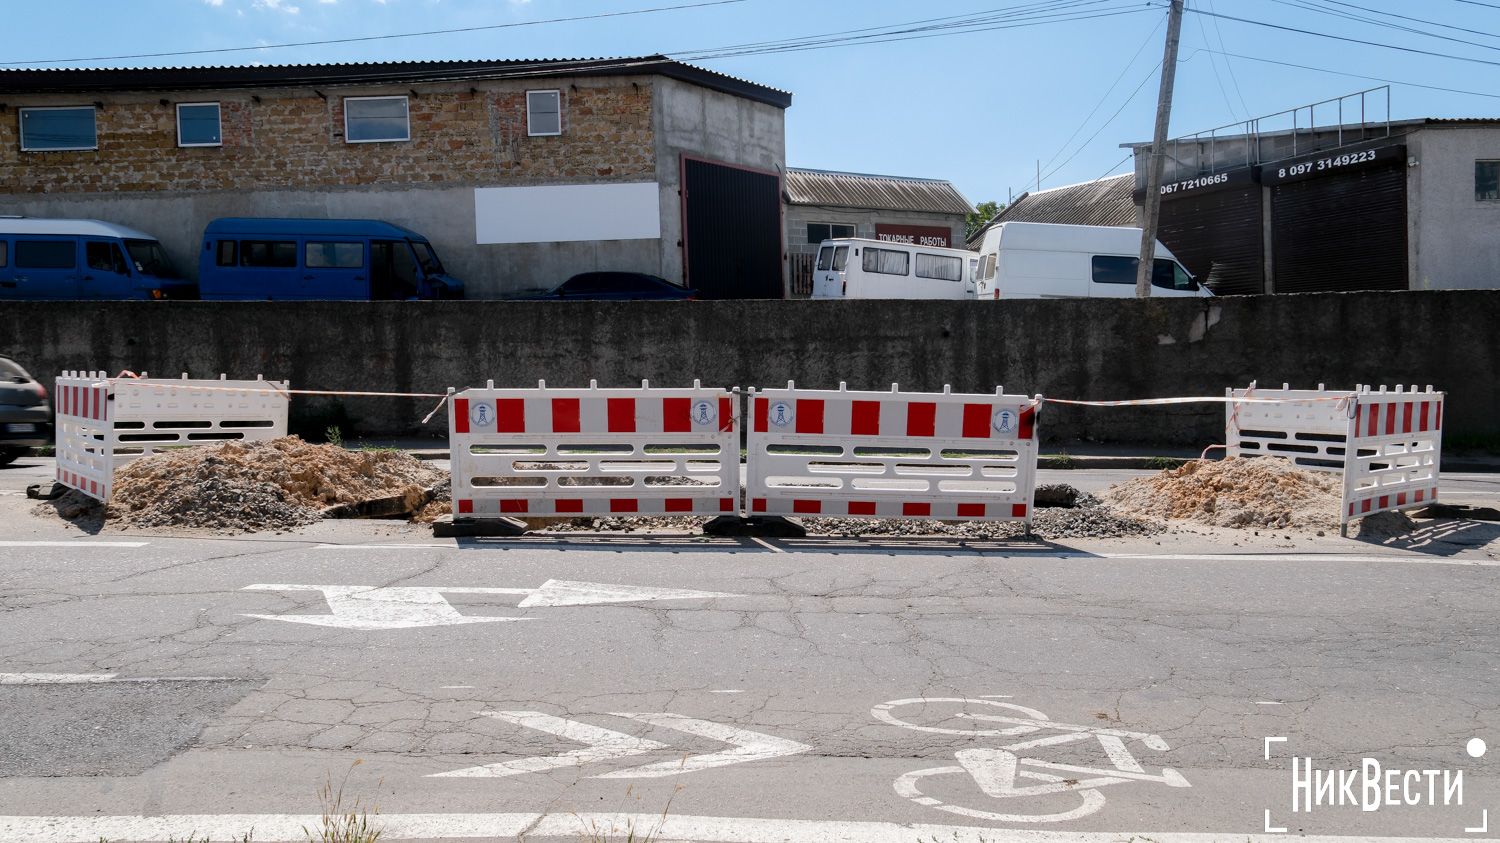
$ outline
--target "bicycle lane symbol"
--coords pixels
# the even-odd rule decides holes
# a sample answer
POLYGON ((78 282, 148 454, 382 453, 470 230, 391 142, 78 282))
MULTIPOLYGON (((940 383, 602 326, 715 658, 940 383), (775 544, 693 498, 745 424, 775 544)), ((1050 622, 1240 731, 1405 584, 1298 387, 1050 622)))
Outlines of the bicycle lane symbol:
POLYGON ((893 784, 896 793, 916 803, 966 817, 1013 823, 1063 822, 1087 816, 1100 810, 1107 800, 1097 788, 1131 782, 1155 783, 1178 789, 1191 786, 1179 772, 1163 767, 1159 775, 1148 774, 1126 745, 1135 741, 1155 752, 1171 749, 1159 735, 1051 721, 1043 712, 1025 706, 985 699, 949 698, 911 698, 884 703, 871 708, 871 716, 887 724, 916 731, 972 737, 1027 737, 1001 746, 969 748, 955 752, 956 765, 916 770, 898 777, 893 784), (968 775, 983 795, 995 799, 1023 799, 1073 792, 1082 802, 1070 810, 1047 813, 1004 813, 948 804, 923 793, 920 783, 928 777, 968 775), (894 711, 909 705, 952 704, 993 707, 1020 715, 959 712, 949 717, 985 724, 979 728, 967 729, 916 724, 897 716, 894 711), (1096 740, 1110 763, 1108 767, 1079 766, 1033 757, 1031 750, 1096 740), (1031 737, 1042 731, 1054 734, 1031 737), (1022 779, 1040 784, 1019 784, 1022 779))

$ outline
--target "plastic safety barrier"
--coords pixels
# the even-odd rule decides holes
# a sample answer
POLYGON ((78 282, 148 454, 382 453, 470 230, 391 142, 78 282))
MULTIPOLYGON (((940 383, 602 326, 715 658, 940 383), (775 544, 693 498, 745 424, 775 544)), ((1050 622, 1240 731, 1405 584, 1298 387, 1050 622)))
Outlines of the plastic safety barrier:
POLYGON ((184 374, 181 379, 111 378, 104 373, 66 372, 56 379, 57 422, 56 426, 57 482, 107 503, 111 496, 113 469, 136 458, 169 449, 228 441, 264 441, 287 435, 288 383, 264 380, 190 379, 184 374))
POLYGON ((1307 390, 1264 390, 1252 385, 1248 390, 1229 389, 1228 398, 1275 399, 1278 403, 1227 404, 1226 440, 1229 457, 1280 456, 1308 469, 1342 473, 1344 482, 1340 519, 1344 522, 1378 512, 1419 508, 1435 502, 1438 497, 1444 393, 1431 390, 1360 386, 1353 391, 1307 390))
POLYGON ((894 384, 890 392, 830 391, 800 390, 790 383, 787 388, 751 392, 753 422, 748 437, 747 497, 750 515, 815 515, 834 517, 993 521, 1016 520, 1031 522, 1038 452, 1036 418, 1042 397, 996 394, 904 393, 894 384))
POLYGON ((113 414, 106 373, 66 371, 56 378, 53 392, 55 415, 54 437, 56 464, 55 481, 107 503, 111 495, 114 460, 113 414))
POLYGON ((645 381, 639 389, 599 389, 595 381, 586 389, 551 389, 543 382, 535 389, 495 389, 492 380, 484 389, 450 390, 449 429, 454 517, 458 519, 510 516, 707 515, 734 514, 739 510, 739 401, 732 390, 705 388, 695 381, 693 388, 652 388, 645 381))

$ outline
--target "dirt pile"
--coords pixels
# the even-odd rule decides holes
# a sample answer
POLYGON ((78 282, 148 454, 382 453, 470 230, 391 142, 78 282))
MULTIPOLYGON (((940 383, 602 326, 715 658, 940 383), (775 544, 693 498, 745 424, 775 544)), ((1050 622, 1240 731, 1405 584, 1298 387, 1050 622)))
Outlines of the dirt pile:
POLYGON ((424 491, 447 476, 405 453, 393 450, 350 451, 338 446, 309 444, 296 437, 285 437, 267 442, 225 444, 184 449, 138 459, 117 470, 107 518, 133 527, 190 527, 245 531, 294 527, 320 520, 328 508, 386 498, 425 499, 424 491))
POLYGON ((1126 515, 1159 520, 1185 520, 1218 527, 1326 530, 1337 527, 1343 482, 1338 474, 1302 470, 1285 459, 1272 457, 1231 458, 1215 462, 1196 461, 1112 487, 1104 494, 1105 500, 1126 515))

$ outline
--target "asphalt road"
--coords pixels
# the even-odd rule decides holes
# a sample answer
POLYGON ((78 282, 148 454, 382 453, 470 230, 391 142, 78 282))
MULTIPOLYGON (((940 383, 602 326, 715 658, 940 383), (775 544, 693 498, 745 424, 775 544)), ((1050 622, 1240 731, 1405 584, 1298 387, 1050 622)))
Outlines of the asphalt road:
MULTIPOLYGON (((661 841, 919 841, 1274 840, 1289 835, 1475 839, 1500 835, 1500 533, 1493 524, 1430 524, 1417 539, 1392 543, 1215 535, 1065 543, 718 539, 638 536, 439 541, 407 527, 333 521, 279 536, 219 537, 81 533, 29 515, 31 503, 0 494, 0 841, 223 839, 296 840, 319 828, 320 789, 329 779, 391 839, 625 840, 628 825, 661 841), (1368 757, 1385 769, 1435 771, 1433 800, 1443 803, 1443 775, 1462 774, 1462 805, 1319 806, 1293 813, 1292 755, 1323 771, 1361 771, 1368 757)), ((1494 484, 1483 475, 1444 483, 1479 504, 1494 484)), ((43 466, 0 471, 0 492, 13 491, 43 466)), ((1078 486, 1110 480, 1068 472, 1078 486)))

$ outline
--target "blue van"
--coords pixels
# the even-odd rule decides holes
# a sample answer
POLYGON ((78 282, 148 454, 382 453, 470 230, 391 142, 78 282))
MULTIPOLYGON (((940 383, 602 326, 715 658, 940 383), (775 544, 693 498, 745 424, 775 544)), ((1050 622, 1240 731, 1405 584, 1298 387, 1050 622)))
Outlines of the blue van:
POLYGON ((156 237, 121 225, 90 219, 55 219, 20 217, 0 217, 0 299, 171 299, 196 297, 197 287, 177 274, 156 237))
POLYGON ((204 300, 318 300, 463 299, 464 283, 447 275, 429 241, 415 232, 383 221, 297 218, 221 218, 208 223, 200 256, 199 289, 204 300))

